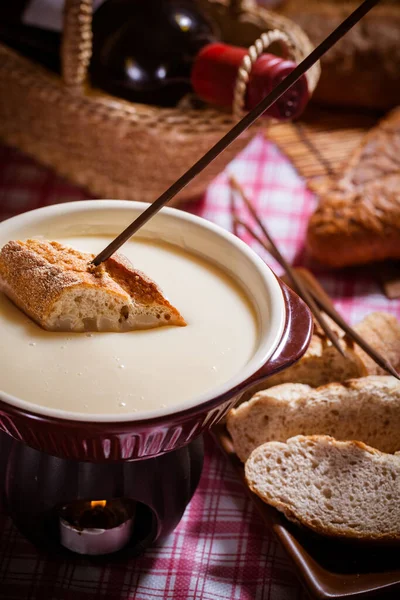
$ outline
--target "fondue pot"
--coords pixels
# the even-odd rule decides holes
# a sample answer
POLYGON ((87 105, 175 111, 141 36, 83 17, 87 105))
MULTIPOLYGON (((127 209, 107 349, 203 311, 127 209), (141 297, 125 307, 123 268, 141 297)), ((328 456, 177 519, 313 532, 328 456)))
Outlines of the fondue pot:
MULTIPOLYGON (((203 455, 202 434, 223 418, 240 397, 272 375, 294 363, 306 351, 312 331, 312 319, 308 307, 276 277, 267 265, 241 240, 210 222, 176 209, 165 208, 140 230, 140 237, 172 243, 217 265, 238 282, 254 306, 258 324, 258 343, 254 354, 247 364, 226 383, 196 398, 190 398, 177 406, 128 414, 107 414, 95 415, 68 411, 68 398, 64 410, 40 406, 10 395, 0 390, 0 492, 3 506, 23 533, 38 545, 47 549, 91 555, 101 555, 119 551, 118 555, 135 554, 173 529, 179 521, 196 488, 201 474, 203 455)), ((0 247, 10 240, 41 236, 47 239, 84 235, 117 235, 146 207, 141 203, 107 200, 61 203, 29 212, 0 223, 0 247)))

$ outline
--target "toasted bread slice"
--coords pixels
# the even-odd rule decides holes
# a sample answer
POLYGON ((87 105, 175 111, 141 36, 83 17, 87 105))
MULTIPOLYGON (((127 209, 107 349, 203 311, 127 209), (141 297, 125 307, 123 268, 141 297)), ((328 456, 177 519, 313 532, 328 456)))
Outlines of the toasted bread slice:
POLYGON ((341 442, 327 436, 296 436, 285 442, 269 442, 254 450, 245 465, 246 480, 251 490, 265 502, 277 508, 289 519, 308 527, 316 532, 333 537, 385 542, 400 541, 400 456, 383 453, 360 442, 353 441, 341 442))
POLYGON ((187 324, 178 311, 170 304, 154 281, 141 272, 135 269, 123 255, 115 255, 98 267, 94 267, 90 264, 95 255, 81 252, 54 241, 29 240, 25 241, 10 241, 0 250, 0 289, 22 310, 45 329, 52 331, 69 331, 73 332, 94 331, 125 331, 158 327, 168 325, 183 326, 187 324))
POLYGON ((350 380, 342 384, 332 383, 315 389, 303 384, 283 384, 258 393, 249 401, 230 411, 227 420, 227 428, 232 438, 235 450, 240 459, 244 462, 255 448, 268 441, 284 441, 296 435, 306 435, 323 434, 332 436, 340 440, 359 440, 385 452, 394 452, 400 449, 400 382, 393 377, 387 376, 370 376, 363 378, 350 380))

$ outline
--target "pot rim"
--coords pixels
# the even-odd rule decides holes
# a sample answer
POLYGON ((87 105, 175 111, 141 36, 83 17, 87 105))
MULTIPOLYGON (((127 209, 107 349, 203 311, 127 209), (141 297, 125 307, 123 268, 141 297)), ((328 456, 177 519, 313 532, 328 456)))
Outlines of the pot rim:
MULTIPOLYGON (((271 312, 274 316, 274 326, 268 335, 260 336, 257 349, 246 365, 226 382, 183 403, 150 411, 139 411, 134 413, 110 414, 81 413, 37 405, 32 402, 24 400, 0 390, 0 408, 9 406, 12 412, 23 413, 37 419, 54 420, 75 423, 88 423, 101 426, 108 424, 125 426, 129 424, 147 424, 151 421, 158 422, 175 415, 178 419, 185 414, 200 412, 215 402, 219 404, 242 391, 254 375, 265 367, 281 341, 284 332, 287 314, 287 308, 279 281, 268 265, 244 242, 225 229, 203 218, 172 207, 164 207, 156 218, 164 216, 208 230, 215 237, 221 238, 237 248, 248 260, 261 277, 263 283, 270 293, 271 312)), ((108 209, 124 211, 128 210, 139 212, 144 211, 148 204, 134 201, 100 199, 69 202, 39 208, 8 219, 0 223, 0 231, 5 228, 16 226, 21 227, 40 222, 42 218, 50 218, 65 215, 72 212, 93 211, 108 209)), ((248 299, 252 301, 251 296, 247 293, 248 299)), ((210 255, 208 259, 213 262, 210 255)), ((193 251, 189 246, 188 251, 193 251)))

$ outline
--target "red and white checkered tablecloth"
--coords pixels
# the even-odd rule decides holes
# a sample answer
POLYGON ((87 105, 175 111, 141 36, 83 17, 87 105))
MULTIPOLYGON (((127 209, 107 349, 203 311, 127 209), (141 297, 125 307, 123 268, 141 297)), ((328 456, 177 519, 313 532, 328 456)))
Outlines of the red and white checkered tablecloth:
MULTIPOLYGON (((261 521, 243 491, 241 484, 211 439, 207 436, 205 465, 199 487, 180 524, 174 533, 139 558, 128 562, 78 567, 54 557, 44 557, 20 535, 8 517, 0 515, 0 599, 5 600, 220 600, 298 600, 306 597, 297 580, 289 560, 261 521)), ((252 198, 287 258, 296 264, 311 266, 343 315, 351 322, 356 322, 372 310, 386 310, 400 317, 400 302, 387 301, 367 269, 355 269, 333 274, 309 264, 303 250, 304 235, 308 216, 314 207, 315 200, 293 168, 274 146, 259 135, 228 168, 237 178, 252 198)), ((43 205, 89 198, 86 192, 72 186, 21 154, 8 148, 0 147, 0 220, 43 205)), ((212 184, 203 198, 189 209, 229 229, 231 225, 227 176, 225 171, 212 184)), ((268 256, 268 262, 279 273, 279 269, 268 256)))

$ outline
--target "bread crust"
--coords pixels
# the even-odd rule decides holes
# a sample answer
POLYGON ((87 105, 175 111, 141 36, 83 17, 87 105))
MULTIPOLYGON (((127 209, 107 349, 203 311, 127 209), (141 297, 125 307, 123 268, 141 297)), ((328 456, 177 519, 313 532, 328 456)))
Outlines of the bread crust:
POLYGON ((400 259, 400 109, 396 109, 384 119, 364 137, 360 145, 350 158, 338 176, 312 183, 311 187, 319 196, 319 205, 309 221, 307 233, 307 246, 312 256, 322 263, 332 267, 341 267, 378 261, 386 259, 400 259))
POLYGON ((123 255, 115 255, 97 267, 90 266, 94 254, 84 253, 54 241, 30 239, 26 241, 10 241, 0 251, 0 289, 23 311, 44 328, 48 329, 49 318, 55 305, 67 290, 78 290, 106 291, 110 297, 123 302, 133 299, 137 303, 144 306, 156 305, 168 310, 171 322, 165 323, 161 320, 160 324, 186 325, 185 321, 176 308, 168 302, 155 282, 133 267, 123 255))
POLYGON ((231 436, 236 454, 244 462, 256 447, 271 441, 283 442, 297 434, 310 435, 323 434, 333 436, 339 440, 359 439, 386 452, 394 452, 400 450, 400 383, 392 377, 369 376, 365 378, 354 379, 341 383, 330 383, 315 389, 307 385, 295 383, 285 383, 255 394, 251 400, 240 405, 229 412, 227 419, 227 428, 231 436))
MULTIPOLYGON (((368 343, 391 363, 396 369, 400 369, 400 323, 393 314, 379 311, 375 311, 368 315, 359 323, 354 327, 358 334, 362 336, 368 343)), ((355 346, 355 352, 364 366, 367 375, 385 375, 388 373, 382 368, 368 355, 359 347, 355 346)))
MULTIPOLYGON (((314 325, 314 329, 310 344, 304 356, 296 363, 282 372, 272 376, 267 381, 252 388, 252 393, 279 385, 283 383, 303 383, 315 388, 331 382, 339 383, 350 379, 373 375, 387 375, 385 371, 341 330, 328 316, 324 315, 330 326, 338 336, 346 356, 339 354, 316 321, 314 325)), ((394 315, 379 311, 375 311, 366 316, 362 321, 354 325, 354 329, 375 349, 383 356, 392 363, 395 368, 400 368, 400 324, 394 315)))

